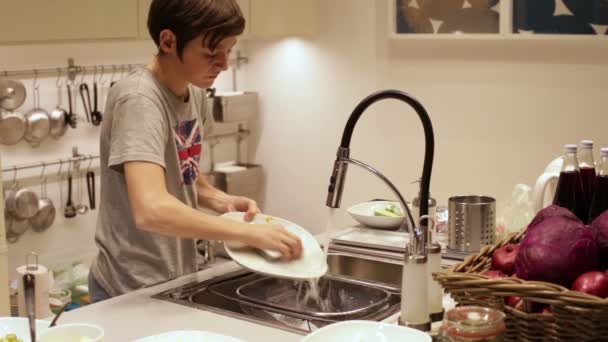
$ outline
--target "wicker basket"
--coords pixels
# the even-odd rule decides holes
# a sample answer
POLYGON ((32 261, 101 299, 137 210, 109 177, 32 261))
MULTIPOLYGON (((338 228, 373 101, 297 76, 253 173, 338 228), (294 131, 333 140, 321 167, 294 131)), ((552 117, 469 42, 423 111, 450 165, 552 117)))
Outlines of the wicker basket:
POLYGON ((608 300, 578 292, 551 283, 528 281, 512 278, 491 279, 480 274, 490 269, 492 256, 495 250, 509 243, 519 243, 525 234, 525 231, 511 236, 492 246, 486 246, 478 254, 470 256, 461 263, 453 266, 446 272, 433 274, 434 278, 450 293, 458 305, 478 305, 495 308, 505 312, 507 329, 505 341, 608 341, 608 300), (523 310, 504 305, 507 296, 517 296, 523 299, 523 310), (534 306, 540 304, 550 304, 553 314, 534 313, 534 306))

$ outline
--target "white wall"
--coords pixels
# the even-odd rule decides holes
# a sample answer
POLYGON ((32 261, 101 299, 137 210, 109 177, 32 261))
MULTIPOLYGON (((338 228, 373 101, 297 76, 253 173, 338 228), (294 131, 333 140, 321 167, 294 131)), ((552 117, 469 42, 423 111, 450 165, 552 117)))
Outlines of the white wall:
MULTIPOLYGON (((321 231, 325 226, 329 212, 324 205, 330 171, 346 120, 358 102, 374 91, 391 88, 407 91, 425 106, 433 121, 436 143, 435 160, 430 192, 444 205, 450 196, 464 194, 486 194, 505 201, 516 183, 532 184, 548 162, 560 154, 562 145, 586 138, 594 139, 597 145, 608 145, 606 134, 608 119, 605 97, 608 92, 608 47, 605 41, 522 40, 516 41, 478 40, 391 40, 388 36, 387 0, 334 0, 321 2, 321 34, 313 40, 255 41, 246 43, 251 60, 246 71, 246 87, 259 89, 262 101, 259 144, 251 153, 253 159, 267 167, 267 211, 293 220, 314 231, 321 231)), ((421 175, 424 144, 422 128, 414 112, 402 103, 385 102, 373 105, 358 123, 353 138, 351 156, 370 163, 383 171, 409 199, 416 195, 418 187, 409 183, 421 175)), ((344 199, 336 221, 339 226, 353 222, 345 215, 345 208, 355 203, 391 194, 373 176, 350 167, 344 199)))

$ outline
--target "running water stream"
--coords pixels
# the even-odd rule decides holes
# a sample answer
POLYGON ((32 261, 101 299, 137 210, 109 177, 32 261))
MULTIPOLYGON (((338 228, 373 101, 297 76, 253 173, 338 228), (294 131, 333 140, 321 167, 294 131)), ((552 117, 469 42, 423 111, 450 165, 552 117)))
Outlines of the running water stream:
MULTIPOLYGON (((321 294, 320 278, 316 278, 314 279, 309 279, 298 283, 297 297, 298 301, 297 304, 298 308, 304 307, 309 301, 313 301, 324 313, 331 309, 330 305, 331 299, 329 296, 330 291, 324 291, 321 294)), ((335 222, 335 216, 336 208, 329 208, 327 222, 320 242, 323 246, 324 258, 327 263, 327 259, 331 238, 331 233, 336 225, 335 222)))

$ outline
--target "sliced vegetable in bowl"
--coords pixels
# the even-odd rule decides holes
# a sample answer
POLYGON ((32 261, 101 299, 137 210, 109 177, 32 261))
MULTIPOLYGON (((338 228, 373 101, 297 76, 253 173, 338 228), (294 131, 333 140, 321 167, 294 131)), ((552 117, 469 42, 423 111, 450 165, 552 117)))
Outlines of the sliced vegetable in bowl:
POLYGON ((389 203, 385 208, 377 209, 374 211, 374 215, 377 216, 396 217, 400 217, 404 216, 403 212, 393 203, 389 203))
POLYGON ((394 230, 400 227, 405 219, 400 203, 393 201, 370 201, 353 205, 347 210, 350 215, 361 224, 368 227, 381 229, 394 230))
POLYGON ((19 339, 16 334, 12 333, 11 333, 1 337, 0 338, 0 342, 23 342, 23 340, 19 339))
MULTIPOLYGON (((12 335, 18 339, 13 341, 31 342, 30 339, 29 322, 27 318, 21 317, 0 317, 0 342, 2 338, 6 341, 11 341, 8 337, 12 335)), ((49 321, 41 320, 36 320, 36 332, 42 332, 47 329, 50 323, 49 321)))

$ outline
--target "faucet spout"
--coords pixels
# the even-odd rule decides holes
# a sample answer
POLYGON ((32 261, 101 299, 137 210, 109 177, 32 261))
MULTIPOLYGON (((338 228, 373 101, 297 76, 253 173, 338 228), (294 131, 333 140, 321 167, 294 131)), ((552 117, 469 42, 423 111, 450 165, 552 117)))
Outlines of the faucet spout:
POLYGON ((429 192, 434 152, 434 135, 431 121, 424 107, 415 99, 401 91, 393 90, 386 90, 372 94, 359 103, 350 116, 346 124, 328 187, 327 206, 335 208, 339 208, 344 186, 348 164, 353 164, 364 168, 380 177, 393 191, 401 203, 408 216, 410 241, 405 256, 402 276, 401 309, 400 324, 426 331, 430 330, 430 321, 428 303, 427 278, 430 270, 427 266, 427 251, 433 251, 427 247, 428 225, 428 210, 429 192), (417 113, 423 125, 425 136, 425 156, 419 193, 420 203, 420 226, 414 222, 406 202, 393 184, 377 170, 370 166, 354 159, 350 158, 350 144, 355 125, 365 110, 374 103, 386 99, 395 99, 409 104, 417 113))
MULTIPOLYGON (((328 189, 327 205, 334 208, 340 207, 340 205, 347 168, 345 161, 349 161, 350 144, 353 132, 357 122, 365 110, 373 104, 384 99, 395 99, 406 103, 412 107, 418 115, 423 127, 425 136, 425 150, 423 167, 419 193, 420 203, 420 218, 428 214, 428 203, 433 160, 434 156, 434 134, 432 124, 429 116, 426 110, 419 101, 405 93, 397 90, 385 90, 374 93, 368 96, 355 107, 348 120, 344 129, 340 146, 328 189)), ((428 235, 428 222, 426 219, 421 221, 420 234, 425 237, 428 235)), ((424 245, 420 245, 417 250, 410 251, 414 254, 424 253, 420 248, 424 249, 424 245)), ((417 225, 413 222, 409 222, 415 228, 417 225)), ((409 213, 406 205, 404 209, 409 213)))

